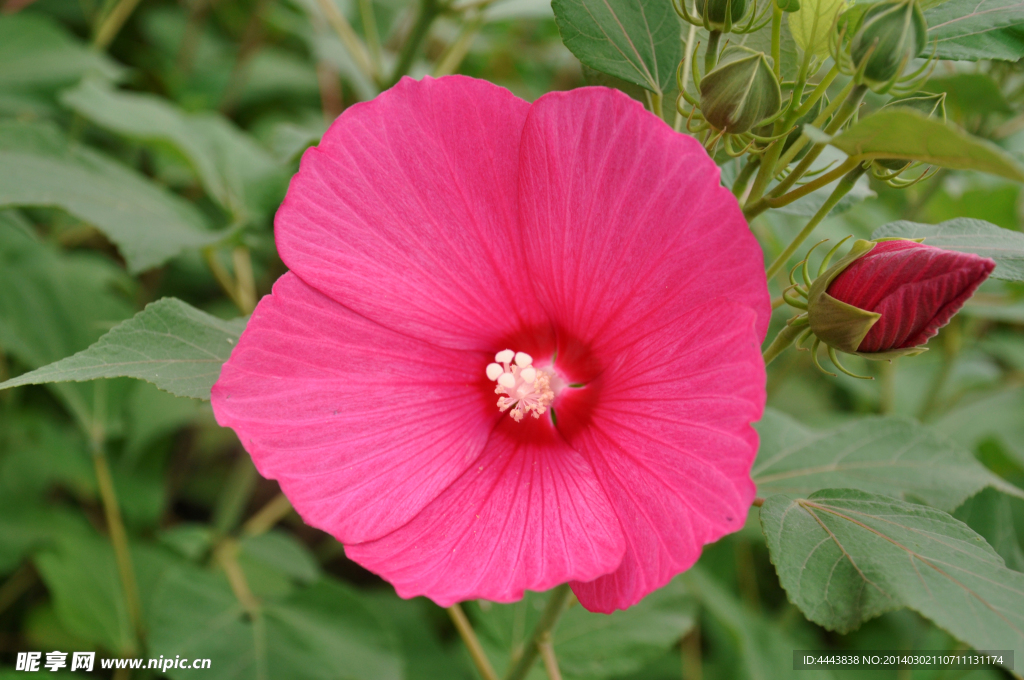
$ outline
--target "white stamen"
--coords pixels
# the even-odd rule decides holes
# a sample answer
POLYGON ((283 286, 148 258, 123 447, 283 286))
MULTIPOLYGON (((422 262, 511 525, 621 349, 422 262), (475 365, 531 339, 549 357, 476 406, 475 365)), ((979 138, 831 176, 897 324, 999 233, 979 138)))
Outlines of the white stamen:
POLYGON ((502 412, 510 410, 509 415, 518 423, 526 413, 531 413, 535 419, 545 413, 554 400, 555 394, 551 387, 551 379, 558 380, 550 369, 538 369, 532 366, 533 359, 529 354, 522 352, 515 353, 507 349, 495 354, 496 363, 487 364, 486 371, 488 379, 498 382, 494 393, 502 395, 498 400, 497 405, 502 412))
POLYGON ((498 379, 502 374, 504 370, 500 364, 494 363, 490 363, 486 368, 486 374, 489 380, 494 381, 498 379))

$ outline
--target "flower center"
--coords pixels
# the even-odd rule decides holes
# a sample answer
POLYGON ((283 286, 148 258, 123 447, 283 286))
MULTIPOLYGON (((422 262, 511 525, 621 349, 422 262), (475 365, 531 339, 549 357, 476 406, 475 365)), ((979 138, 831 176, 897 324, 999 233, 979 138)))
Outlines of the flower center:
POLYGON ((497 383, 495 394, 503 395, 498 399, 497 405, 502 412, 511 408, 510 415, 516 422, 520 422, 526 413, 530 413, 537 419, 546 412, 556 396, 550 385, 553 373, 545 369, 538 369, 533 366, 533 358, 528 354, 507 349, 496 354, 495 361, 486 367, 487 378, 497 383))

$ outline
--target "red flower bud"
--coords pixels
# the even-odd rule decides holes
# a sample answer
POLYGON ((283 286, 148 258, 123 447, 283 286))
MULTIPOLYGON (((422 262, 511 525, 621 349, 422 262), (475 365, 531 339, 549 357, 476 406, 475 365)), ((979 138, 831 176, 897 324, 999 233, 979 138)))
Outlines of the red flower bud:
POLYGON ((879 241, 870 251, 847 266, 828 284, 827 293, 833 298, 863 310, 881 315, 864 337, 857 348, 858 353, 879 353, 923 345, 945 325, 995 268, 995 261, 977 255, 946 250, 909 240, 879 241))

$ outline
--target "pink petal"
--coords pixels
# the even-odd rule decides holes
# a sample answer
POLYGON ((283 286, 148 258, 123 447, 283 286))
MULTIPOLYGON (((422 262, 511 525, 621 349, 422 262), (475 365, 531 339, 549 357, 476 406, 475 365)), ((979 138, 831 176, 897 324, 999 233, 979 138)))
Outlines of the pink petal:
POLYGON ((659 323, 665 301, 680 301, 692 309, 715 297, 724 297, 756 310, 759 337, 766 333, 770 310, 761 249, 751 234, 733 195, 719 184, 719 170, 693 138, 677 133, 621 92, 604 88, 584 88, 544 95, 532 106, 523 132, 520 170, 519 201, 523 248, 538 298, 558 329, 570 330, 576 341, 593 353, 617 354, 631 336, 659 323))
POLYGON ((559 428, 571 445, 589 459, 623 526, 628 549, 617 571, 588 583, 572 583, 580 602, 591 611, 607 612, 627 608, 696 562, 704 545, 742 527, 755 492, 749 473, 757 450, 757 436, 750 423, 760 418, 765 400, 764 369, 755 312, 740 304, 719 300, 678 315, 667 309, 664 322, 673 332, 651 334, 636 341, 628 351, 628 360, 611 368, 578 394, 581 401, 590 390, 598 393, 584 405, 566 403, 558 409, 559 428))
POLYGON ((402 597, 425 595, 442 606, 477 597, 506 603, 522 598, 524 590, 544 590, 573 579, 589 580, 615 569, 623 555, 624 543, 619 523, 593 469, 580 454, 568 447, 546 419, 527 418, 521 424, 503 418, 480 459, 455 483, 407 525, 374 542, 346 546, 347 556, 390 581, 402 597))
POLYGON ((520 135, 530 105, 502 88, 480 80, 455 76, 418 82, 407 78, 375 99, 350 107, 335 121, 318 147, 307 151, 275 220, 276 243, 282 259, 302 280, 343 305, 391 329, 449 347, 497 351, 495 339, 513 334, 517 329, 542 323, 528 285, 523 286, 511 241, 517 225, 516 188, 520 135))
POLYGON ((490 360, 487 355, 444 349, 391 331, 347 310, 288 272, 275 284, 273 294, 262 299, 213 389, 212 403, 218 423, 234 429, 263 477, 276 479, 305 522, 348 542, 372 540, 406 523, 464 472, 480 454, 499 416, 481 368, 490 360))

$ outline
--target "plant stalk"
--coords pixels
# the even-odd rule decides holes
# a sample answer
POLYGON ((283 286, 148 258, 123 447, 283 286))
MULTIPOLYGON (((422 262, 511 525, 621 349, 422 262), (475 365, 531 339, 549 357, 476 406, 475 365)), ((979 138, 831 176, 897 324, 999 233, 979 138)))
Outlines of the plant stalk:
POLYGON ((528 674, 541 650, 541 646, 547 636, 548 637, 571 600, 572 594, 571 587, 567 583, 559 586, 553 590, 546 607, 532 634, 530 641, 524 649, 522 654, 506 676, 504 680, 523 680, 528 674))
POLYGON ((835 206, 853 187, 868 168, 862 163, 850 171, 842 178, 826 201, 796 237, 773 262, 767 270, 766 276, 769 280, 783 267, 792 255, 835 206))
POLYGON ((470 622, 458 603, 446 608, 466 647, 469 654, 480 675, 483 680, 498 680, 498 677, 475 633, 470 622))
POLYGON ((704 65, 704 76, 716 67, 718 57, 718 49, 722 31, 712 30, 709 34, 708 42, 706 47, 704 65))
POLYGON ((806 326, 796 326, 788 324, 781 329, 767 349, 764 350, 763 356, 766 367, 796 340, 798 336, 806 330, 806 326))
POLYGON ((390 79, 390 85, 397 83, 409 70, 415 58, 421 44, 426 37, 433 22, 440 13, 442 8, 437 0, 421 0, 417 18, 401 49, 397 63, 390 79))

